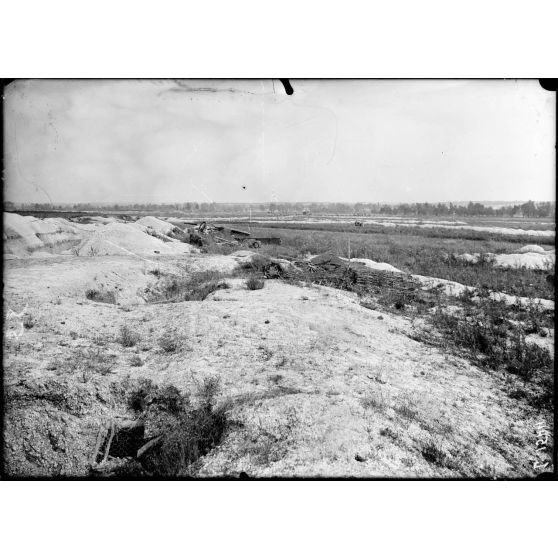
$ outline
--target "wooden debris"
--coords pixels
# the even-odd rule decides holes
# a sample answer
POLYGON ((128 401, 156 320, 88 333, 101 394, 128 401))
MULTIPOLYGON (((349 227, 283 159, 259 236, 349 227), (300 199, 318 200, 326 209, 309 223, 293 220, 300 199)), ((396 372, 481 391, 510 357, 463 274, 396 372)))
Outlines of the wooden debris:
POLYGON ((145 444, 140 448, 138 449, 137 453, 137 457, 138 459, 145 453, 150 449, 155 446, 162 440, 163 436, 163 434, 161 434, 152 439, 145 444))

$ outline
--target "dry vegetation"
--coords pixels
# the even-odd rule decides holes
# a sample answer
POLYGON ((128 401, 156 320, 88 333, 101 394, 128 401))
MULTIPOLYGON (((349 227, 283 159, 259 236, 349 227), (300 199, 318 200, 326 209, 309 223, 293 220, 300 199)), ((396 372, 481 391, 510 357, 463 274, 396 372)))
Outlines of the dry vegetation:
MULTIPOLYGON (((553 357, 554 311, 532 304, 511 306, 488 298, 489 289, 527 297, 554 299, 554 286, 546 279, 547 272, 522 269, 494 269, 487 261, 472 265, 452 257, 453 252, 501 253, 515 249, 520 238, 499 238, 489 235, 408 229, 388 232, 371 228, 357 234, 340 225, 308 228, 282 225, 280 229, 253 229, 254 235, 280 234, 282 246, 262 246, 258 255, 225 272, 231 247, 208 242, 203 255, 153 260, 152 264, 116 257, 98 264, 94 255, 80 260, 84 270, 92 269, 76 287, 63 260, 11 268, 7 273, 8 303, 19 309, 28 298, 34 309, 21 319, 26 336, 5 338, 8 473, 17 476, 61 476, 112 475, 130 477, 207 476, 306 476, 529 477, 536 474, 531 457, 551 459, 551 442, 539 456, 533 426, 542 422, 550 428, 554 411, 553 357), (325 251, 347 257, 349 236, 351 256, 389 263, 404 271, 448 279, 475 287, 477 291, 450 298, 439 290, 375 288, 370 290, 350 281, 317 284, 311 272, 269 280, 271 257, 296 258, 325 251), (106 416, 142 422, 141 435, 120 430, 108 462, 90 465, 96 434, 106 416), (124 303, 119 291, 96 281, 97 265, 112 265, 138 291, 140 303, 124 303), (50 270, 47 288, 38 291, 31 279, 45 275, 50 270), (124 451, 123 440, 134 450, 124 451)), ((186 236, 174 231, 174 237, 186 241, 186 236)))
MULTIPOLYGON (((523 244, 533 243, 532 237, 501 237, 488 233, 475 233, 473 238, 456 235, 455 231, 419 229, 410 228, 399 232, 374 231, 354 233, 354 226, 330 225, 308 225, 302 230, 282 224, 280 230, 267 228, 255 229, 254 234, 264 236, 271 233, 281 235, 282 245, 278 247, 265 247, 264 251, 272 255, 318 254, 328 252, 348 258, 350 248, 350 257, 371 259, 375 261, 388 263, 405 272, 451 280, 474 287, 482 287, 516 296, 554 299, 554 283, 547 280, 548 272, 528 269, 498 269, 497 274, 488 262, 473 264, 454 258, 453 253, 501 253, 512 252, 523 244)), ((554 238, 538 238, 536 242, 554 245, 554 238)), ((464 234, 468 231, 457 231, 464 234)))

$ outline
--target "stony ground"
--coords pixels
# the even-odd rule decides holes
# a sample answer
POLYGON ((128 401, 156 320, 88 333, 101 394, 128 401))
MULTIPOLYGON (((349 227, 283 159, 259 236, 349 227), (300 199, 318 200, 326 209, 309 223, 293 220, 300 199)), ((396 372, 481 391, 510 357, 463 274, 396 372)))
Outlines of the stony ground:
POLYGON ((127 377, 148 378, 161 385, 172 384, 185 393, 195 394, 206 376, 221 378, 220 400, 230 399, 232 425, 222 444, 200 460, 199 476, 239 475, 242 471, 252 476, 459 477, 464 476, 534 477, 538 421, 542 420, 550 429, 551 417, 541 415, 506 395, 502 377, 479 369, 466 362, 413 339, 413 324, 406 318, 363 308, 352 294, 324 287, 301 287, 269 279, 262 290, 248 291, 242 278, 227 279, 231 288, 214 292, 206 300, 166 304, 146 304, 141 293, 158 279, 149 271, 157 268, 169 272, 210 269, 231 272, 243 257, 188 254, 181 257, 90 257, 62 256, 5 261, 4 298, 6 335, 4 346, 4 382, 7 398, 5 430, 5 469, 13 475, 85 475, 100 422, 123 411, 109 385, 127 377), (114 290, 117 305, 87 300, 85 291, 96 286, 114 290), (126 349, 118 340, 120 328, 125 325, 139 335, 139 343, 126 349), (176 352, 163 352, 158 340, 167 331, 181 341, 176 352), (109 365, 84 372, 75 362, 84 359, 101 360, 109 365), (39 396, 46 382, 59 393, 50 399, 39 396))

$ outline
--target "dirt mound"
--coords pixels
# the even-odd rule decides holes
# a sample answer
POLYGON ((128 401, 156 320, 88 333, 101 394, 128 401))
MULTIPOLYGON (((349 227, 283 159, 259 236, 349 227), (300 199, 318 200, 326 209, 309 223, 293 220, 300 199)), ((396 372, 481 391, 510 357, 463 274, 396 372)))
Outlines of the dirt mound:
POLYGON ((140 227, 141 230, 145 230, 149 228, 155 231, 160 234, 167 235, 174 231, 176 227, 172 224, 168 222, 163 221, 155 217, 151 216, 141 217, 138 221, 134 222, 136 226, 140 227))
POLYGON ((23 216, 13 213, 4 213, 4 229, 5 253, 13 257, 28 257, 34 253, 48 252, 47 248, 61 247, 61 250, 79 242, 80 237, 87 233, 74 224, 62 218, 56 218, 38 219, 32 216, 23 216))
POLYGON ((527 245, 518 250, 518 253, 538 253, 543 254, 546 252, 544 248, 538 245, 527 245))
POLYGON ((77 249, 78 255, 121 255, 125 254, 146 255, 160 254, 177 255, 196 251, 196 249, 188 244, 172 240, 166 242, 145 232, 135 224, 111 223, 102 227, 89 238, 82 242, 77 249))
MULTIPOLYGON (((371 269, 382 271, 387 271, 395 273, 401 273, 401 271, 390 264, 382 262, 376 262, 372 260, 364 258, 352 258, 350 261, 363 264, 367 267, 371 269)), ((350 260, 346 260, 344 261, 348 261, 350 260)))
POLYGON ((546 270, 555 265, 555 254, 553 250, 547 251, 536 245, 530 245, 523 248, 517 253, 507 254, 481 253, 454 255, 458 259, 472 264, 476 264, 483 261, 491 264, 495 267, 506 268, 523 268, 537 270, 546 270))
POLYGON ((500 254, 495 257, 494 267, 536 269, 545 270, 555 265, 555 254, 544 254, 532 252, 527 253, 513 254, 500 254))
MULTIPOLYGON (((43 246, 43 242, 37 237, 37 232, 56 232, 56 227, 49 225, 43 226, 42 221, 34 218, 24 217, 20 215, 12 213, 4 213, 4 231, 5 239, 9 241, 14 240, 18 241, 18 244, 30 250, 39 248, 43 246)), ((7 248, 10 248, 9 243, 7 248)))

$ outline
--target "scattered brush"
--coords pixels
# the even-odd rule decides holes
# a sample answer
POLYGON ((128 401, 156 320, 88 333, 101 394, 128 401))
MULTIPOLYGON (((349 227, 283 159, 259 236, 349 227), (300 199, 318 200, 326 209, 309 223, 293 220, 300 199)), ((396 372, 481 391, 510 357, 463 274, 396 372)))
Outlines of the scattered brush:
POLYGON ((257 273, 262 273, 266 270, 268 265, 271 263, 271 259, 259 254, 256 254, 248 261, 239 264, 239 269, 241 270, 250 272, 254 274, 257 273))
POLYGON ((98 347, 92 348, 80 348, 64 358, 57 357, 47 365, 47 370, 54 370, 59 375, 69 374, 76 375, 85 383, 89 382, 93 377, 98 375, 105 376, 112 372, 113 364, 113 357, 107 354, 98 347))
POLYGON ((141 358, 137 355, 133 355, 130 359, 129 364, 130 362, 130 366, 135 367, 139 367, 143 366, 143 362, 141 358))
POLYGON ((209 376, 204 379, 198 391, 198 395, 204 407, 211 407, 214 405, 216 396, 218 395, 221 390, 221 379, 217 376, 209 376))
POLYGON ((139 342, 141 338, 139 334, 131 329, 128 325, 122 325, 120 329, 118 340, 123 347, 133 347, 139 342))
POLYGON ((86 350, 85 357, 89 367, 93 372, 101 375, 105 375, 109 374, 112 370, 113 363, 113 359, 99 348, 98 347, 86 350))
POLYGON ((130 409, 144 416, 146 430, 153 434, 138 451, 135 463, 141 466, 131 470, 141 476, 157 476, 168 477, 192 475, 199 459, 220 444, 229 424, 229 405, 215 405, 215 399, 219 391, 219 380, 213 377, 204 380, 199 395, 201 406, 197 407, 192 406, 189 395, 183 394, 173 385, 160 387, 147 378, 124 388, 130 409))
POLYGON ((267 466, 284 458, 288 452, 291 443, 296 429, 300 422, 295 407, 290 407, 282 420, 276 419, 269 424, 265 426, 260 423, 258 427, 249 431, 246 439, 240 444, 239 451, 248 456, 256 465, 267 466))
POLYGON ((251 275, 246 281, 246 288, 249 290, 256 290, 263 289, 264 285, 264 280, 261 278, 254 275, 251 275))
POLYGON ((380 429, 379 434, 384 437, 386 437, 392 440, 392 441, 396 441, 398 438, 397 434, 390 428, 389 427, 385 427, 385 428, 380 429))
POLYGON ((173 276, 163 277, 158 284, 151 289, 147 296, 147 302, 170 302, 201 301, 205 300, 209 294, 218 290, 230 288, 230 285, 224 281, 221 273, 208 271, 195 273, 188 277, 178 276, 173 276))
POLYGON ((410 421, 416 419, 418 415, 418 411, 414 408, 411 402, 407 400, 402 400, 398 405, 394 407, 394 410, 402 417, 406 420, 410 421))
POLYGON ((448 457, 444 450, 441 442, 432 438, 433 439, 423 442, 420 450, 422 455, 426 461, 437 466, 442 467, 446 466, 448 462, 448 457))
POLYGON ((432 315, 431 322, 443 336, 443 340, 450 341, 455 347, 466 350, 476 363, 496 370, 502 368, 529 381, 537 371, 546 373, 551 371, 553 360, 549 351, 535 344, 527 343, 521 325, 515 325, 508 321, 496 305, 482 306, 474 315, 449 314, 439 309, 432 315))
POLYGON ((180 349, 185 346, 185 340, 175 331, 170 329, 166 331, 159 337, 158 342, 159 345, 162 350, 167 353, 172 353, 176 352, 180 349))
POLYGON ((112 304, 116 304, 116 296, 113 291, 101 290, 94 288, 89 288, 85 291, 85 295, 87 299, 99 302, 112 304))
POLYGON ((361 399, 361 405, 366 409, 372 409, 380 411, 384 410, 386 406, 386 403, 382 392, 378 394, 372 393, 368 395, 361 399))

